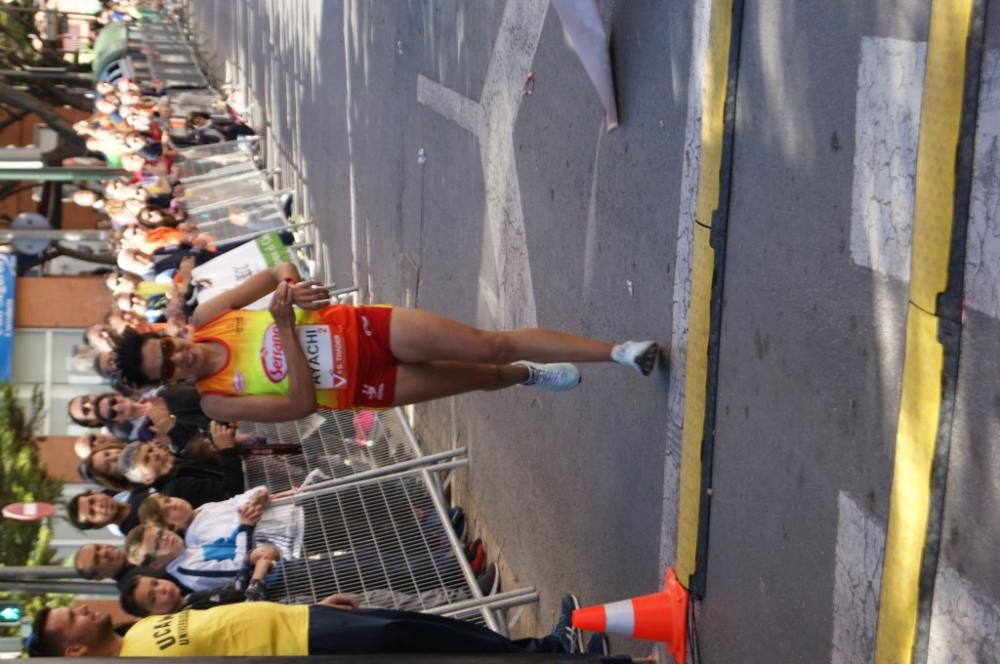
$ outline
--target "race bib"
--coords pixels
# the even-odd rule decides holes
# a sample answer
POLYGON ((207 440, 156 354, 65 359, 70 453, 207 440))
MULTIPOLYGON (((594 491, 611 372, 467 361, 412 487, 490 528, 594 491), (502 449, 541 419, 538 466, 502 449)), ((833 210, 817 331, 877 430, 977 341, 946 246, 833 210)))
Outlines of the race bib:
POLYGON ((319 388, 332 389, 342 389, 346 384, 343 336, 331 333, 328 325, 301 325, 296 327, 296 332, 310 368, 315 386, 319 388))
MULTIPOLYGON (((343 335, 332 333, 327 325, 308 325, 296 325, 296 333, 306 358, 315 387, 325 389, 343 389, 347 384, 343 335)), ((274 382, 279 382, 287 377, 287 362, 281 345, 276 326, 272 324, 266 330, 260 356, 266 375, 274 382)))

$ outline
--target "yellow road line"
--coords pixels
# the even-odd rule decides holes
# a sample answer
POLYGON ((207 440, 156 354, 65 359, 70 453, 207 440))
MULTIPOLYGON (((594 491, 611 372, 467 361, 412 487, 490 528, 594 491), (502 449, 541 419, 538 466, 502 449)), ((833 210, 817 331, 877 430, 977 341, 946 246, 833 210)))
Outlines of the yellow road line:
POLYGON ((692 280, 689 310, 689 330, 686 360, 685 391, 678 514, 676 572, 683 585, 689 585, 691 576, 696 573, 701 507, 704 489, 702 485, 702 454, 705 431, 709 341, 710 333, 713 276, 716 258, 715 251, 710 245, 710 230, 714 214, 720 205, 720 194, 727 195, 720 187, 725 129, 725 110, 732 39, 733 0, 714 0, 711 4, 709 41, 703 93, 700 160, 692 266, 692 280))
MULTIPOLYGON (((958 335, 945 347, 940 340, 941 312, 939 296, 948 289, 950 261, 955 227, 956 177, 966 77, 966 57, 975 0, 933 0, 932 5, 918 152, 911 277, 902 388, 876 642, 876 663, 885 664, 923 660, 927 644, 919 645, 918 626, 930 618, 929 590, 926 586, 929 572, 932 585, 938 552, 936 535, 928 542, 928 525, 939 521, 943 503, 943 484, 946 474, 933 466, 939 443, 939 431, 950 426, 950 409, 944 418, 942 408, 952 404, 957 374, 958 335)), ((945 430, 945 446, 951 432, 945 430)))

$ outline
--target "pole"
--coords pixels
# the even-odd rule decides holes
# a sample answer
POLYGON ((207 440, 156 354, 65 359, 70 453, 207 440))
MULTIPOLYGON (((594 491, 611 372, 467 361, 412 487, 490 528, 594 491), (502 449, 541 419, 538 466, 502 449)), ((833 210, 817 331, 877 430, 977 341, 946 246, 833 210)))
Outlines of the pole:
POLYGON ((42 168, 0 168, 0 180, 63 181, 106 180, 130 174, 126 171, 104 167, 44 167, 42 168))
POLYGON ((59 68, 51 68, 55 71, 37 71, 16 69, 12 70, 8 69, 0 70, 0 77, 18 80, 50 80, 67 81, 91 85, 94 81, 94 75, 80 72, 68 72, 59 68))
POLYGON ((49 240, 73 242, 90 241, 106 241, 109 236, 108 231, 98 230, 72 230, 50 229, 19 229, 17 230, 0 230, 0 241, 27 240, 49 240))
POLYGON ((13 581, 20 581, 44 579, 70 579, 77 580, 78 576, 73 568, 60 565, 50 565, 46 566, 0 566, 0 581, 12 580, 13 581))
POLYGON ((49 593, 83 595, 117 596, 119 592, 115 583, 110 581, 66 580, 62 581, 0 581, 0 591, 7 592, 19 592, 40 594, 49 593))

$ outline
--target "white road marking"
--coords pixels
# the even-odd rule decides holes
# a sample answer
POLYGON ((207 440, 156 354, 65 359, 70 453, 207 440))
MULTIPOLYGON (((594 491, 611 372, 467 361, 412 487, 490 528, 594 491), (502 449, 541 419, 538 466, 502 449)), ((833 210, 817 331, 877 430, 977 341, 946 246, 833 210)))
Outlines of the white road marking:
MULTIPOLYGON (((840 492, 838 498, 838 522, 833 605, 832 664, 854 664, 873 661, 885 542, 885 526, 868 514, 845 492, 840 492)), ((940 565, 935 584, 929 645, 928 664, 987 664, 1000 662, 1000 606, 975 588, 952 567, 940 565)))
MULTIPOLYGON (((359 246, 357 208, 357 189, 354 165, 353 104, 353 93, 351 69, 358 59, 363 37, 358 33, 358 5, 356 0, 343 5, 343 29, 345 100, 344 116, 346 122, 348 175, 350 239, 352 262, 352 280, 354 285, 358 285, 360 271, 359 260, 359 246)), ((369 274, 366 297, 371 297, 371 283, 369 274)))
POLYGON ((856 664, 873 661, 885 541, 885 526, 878 523, 860 508, 846 492, 840 492, 838 496, 838 519, 833 601, 833 628, 831 654, 831 664, 856 664))
MULTIPOLYGON (((919 124, 926 43, 877 38, 863 38, 858 80, 851 238, 851 256, 855 263, 903 282, 909 282, 919 124)), ((974 160, 965 283, 967 306, 1000 319, 1000 87, 1000 50, 987 52, 981 87, 974 160)), ((876 566, 881 567, 884 544, 884 525, 873 523, 843 492, 840 497, 834 606, 833 662, 866 662, 873 658, 880 578, 871 576, 876 566)), ((1000 662, 1000 608, 947 565, 938 566, 930 627, 929 662, 1000 662)), ((899 343, 880 338, 880 357, 886 352, 900 353, 899 343)), ((884 373, 899 361, 882 359, 884 373)), ((879 325, 876 332, 898 329, 898 325, 879 325)))
POLYGON ((480 324, 487 322, 503 328, 537 327, 537 314, 526 238, 524 213, 517 174, 513 132, 522 98, 521 90, 528 75, 539 41, 548 5, 544 0, 507 2, 479 103, 464 97, 442 85, 423 76, 418 76, 417 100, 478 137, 485 188, 487 237, 491 244, 495 270, 493 279, 480 278, 481 300, 488 303, 496 302, 495 315, 488 309, 480 313, 480 324))
POLYGON ((484 134, 485 117, 480 104, 446 87, 420 75, 417 81, 417 97, 418 101, 478 137, 484 134))
POLYGON ((884 38, 863 37, 861 41, 861 61, 858 73, 856 108, 854 170, 851 223, 851 257, 855 263, 905 282, 909 282, 917 150, 926 43, 884 38))
POLYGON ((986 55, 981 83, 972 186, 965 283, 967 305, 994 318, 1000 318, 1000 50, 990 50, 986 55))
MULTIPOLYGON (((852 198, 851 255, 855 263, 904 282, 909 282, 917 149, 926 43, 867 37, 862 39, 856 115, 854 174, 852 198)), ((983 71, 976 136, 967 249, 965 284, 967 306, 1000 320, 1000 50, 987 51, 983 71)))
POLYGON ((942 566, 936 578, 929 643, 928 664, 994 664, 1000 661, 1000 606, 986 597, 950 567, 942 566))

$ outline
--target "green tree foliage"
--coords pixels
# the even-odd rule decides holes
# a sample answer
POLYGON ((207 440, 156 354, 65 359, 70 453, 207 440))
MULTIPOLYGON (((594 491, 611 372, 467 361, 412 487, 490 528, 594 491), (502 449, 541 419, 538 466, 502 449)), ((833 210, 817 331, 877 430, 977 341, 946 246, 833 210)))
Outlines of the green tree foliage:
MULTIPOLYGON (((33 391, 28 412, 19 403, 10 384, 3 382, 0 386, 0 505, 22 502, 37 501, 55 503, 61 496, 62 482, 48 477, 44 464, 40 461, 35 442, 38 425, 44 413, 42 392, 39 386, 33 391)), ((45 521, 19 521, 4 518, 0 520, 0 565, 25 566, 54 564, 55 550, 48 545, 53 533, 45 521)), ((30 616, 46 602, 65 603, 66 599, 58 596, 30 595, 19 593, 0 593, 0 600, 20 601, 30 616)), ((5 635, 14 635, 17 631, 8 628, 5 635)))
MULTIPOLYGON (((11 384, 0 384, 0 505, 32 501, 55 502, 61 496, 62 482, 49 478, 39 458, 35 442, 38 424, 43 415, 43 400, 40 387, 32 393, 29 413, 18 403, 11 384)), ((0 564, 15 565, 38 565, 51 563, 53 552, 44 542, 49 538, 41 537, 43 526, 41 521, 18 521, 4 518, 0 523, 0 564)))

